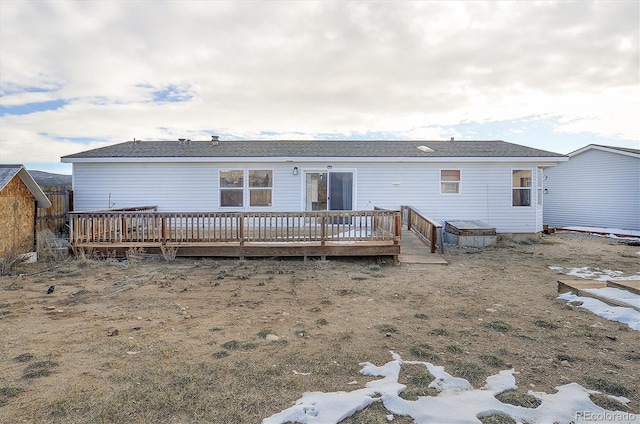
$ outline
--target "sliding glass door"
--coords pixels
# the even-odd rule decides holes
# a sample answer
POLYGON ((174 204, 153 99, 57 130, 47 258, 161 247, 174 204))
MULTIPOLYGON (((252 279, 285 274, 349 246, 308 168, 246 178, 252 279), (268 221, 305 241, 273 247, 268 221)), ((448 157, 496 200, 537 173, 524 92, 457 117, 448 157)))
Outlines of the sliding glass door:
POLYGON ((330 172, 306 172, 306 190, 305 210, 310 211, 333 210, 352 210, 353 204, 353 172, 330 172))

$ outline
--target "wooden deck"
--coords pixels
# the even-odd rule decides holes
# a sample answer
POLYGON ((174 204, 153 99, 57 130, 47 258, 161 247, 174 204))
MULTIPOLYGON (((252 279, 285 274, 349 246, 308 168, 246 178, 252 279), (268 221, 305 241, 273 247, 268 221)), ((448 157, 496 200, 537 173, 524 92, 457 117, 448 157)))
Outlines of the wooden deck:
POLYGON ((149 206, 138 210, 75 212, 70 213, 70 242, 74 250, 88 250, 116 256, 124 256, 133 249, 150 254, 165 254, 169 251, 177 256, 212 257, 278 257, 291 256, 324 258, 338 256, 392 256, 394 263, 398 263, 403 248, 402 263, 418 263, 422 264, 443 263, 441 255, 433 253, 443 241, 438 240, 437 224, 414 225, 413 231, 402 230, 402 215, 400 211, 381 210, 367 211, 342 211, 262 213, 160 213, 149 206), (416 227, 427 229, 426 235, 415 236, 416 227))
POLYGON ((404 228, 402 229, 401 248, 398 260, 401 265, 410 265, 412 269, 422 269, 430 265, 447 265, 448 263, 441 254, 435 253, 431 253, 429 244, 428 245, 411 230, 404 228))

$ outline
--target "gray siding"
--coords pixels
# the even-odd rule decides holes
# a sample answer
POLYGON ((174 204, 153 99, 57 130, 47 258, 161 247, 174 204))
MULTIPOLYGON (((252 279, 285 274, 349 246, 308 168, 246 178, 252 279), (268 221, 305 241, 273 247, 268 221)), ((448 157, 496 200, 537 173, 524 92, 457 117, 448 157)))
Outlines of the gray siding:
POLYGON ((569 158, 569 160, 545 171, 547 178, 544 184, 547 192, 544 196, 544 223, 554 227, 580 226, 614 228, 632 230, 640 230, 640 158, 596 149, 590 149, 569 158))
MULTIPOLYGON (((299 211, 304 209, 305 172, 327 170, 328 163, 297 163, 299 174, 293 175, 293 163, 245 163, 232 164, 206 163, 73 163, 75 211, 150 205, 157 205, 160 211, 187 212, 247 210, 258 211, 299 211), (273 206, 268 208, 221 208, 219 204, 218 178, 220 169, 273 169, 273 206)), ((429 217, 440 221, 468 219, 481 220, 493 226, 501 233, 536 233, 542 230, 541 211, 536 198, 536 164, 490 163, 371 163, 355 162, 332 164, 332 171, 354 171, 354 210, 371 210, 374 206, 398 210, 403 205, 412 205, 429 217), (531 207, 513 207, 511 197, 511 174, 513 169, 531 169, 533 182, 531 207), (459 169, 461 173, 460 194, 440 194, 440 169, 459 169)))

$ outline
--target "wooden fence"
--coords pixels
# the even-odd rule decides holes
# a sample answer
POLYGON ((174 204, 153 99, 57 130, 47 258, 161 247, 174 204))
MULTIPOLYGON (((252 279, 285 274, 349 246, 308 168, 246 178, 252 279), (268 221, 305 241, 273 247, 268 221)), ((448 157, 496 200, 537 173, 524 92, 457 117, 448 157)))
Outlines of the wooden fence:
POLYGON ((415 234, 429 245, 432 253, 438 252, 440 254, 444 254, 443 226, 436 221, 425 216, 415 208, 410 206, 402 206, 401 209, 404 215, 406 216, 407 228, 415 233, 415 234))
POLYGON ((66 186, 41 186, 41 188, 52 204, 50 208, 38 208, 36 214, 36 233, 42 230, 48 229, 57 235, 65 235, 68 233, 67 220, 67 214, 73 206, 73 193, 70 187, 66 186))

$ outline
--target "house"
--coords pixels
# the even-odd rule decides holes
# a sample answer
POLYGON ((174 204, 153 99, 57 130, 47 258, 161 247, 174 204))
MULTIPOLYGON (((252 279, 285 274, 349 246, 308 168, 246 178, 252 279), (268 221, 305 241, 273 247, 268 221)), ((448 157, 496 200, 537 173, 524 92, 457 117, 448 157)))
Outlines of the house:
POLYGON ((60 159, 72 166, 75 211, 154 205, 161 211, 204 212, 272 211, 371 210, 375 207, 397 210, 404 205, 413 206, 429 217, 439 221, 471 219, 485 222, 505 234, 534 234, 542 232, 542 170, 567 160, 566 156, 502 141, 292 141, 271 140, 251 141, 223 141, 214 136, 212 141, 131 141, 65 156, 60 159))
POLYGON ((0 255, 11 254, 20 254, 34 251, 36 236, 36 208, 48 208, 52 204, 23 165, 8 165, 0 164, 0 255))
POLYGON ((640 231, 640 149, 635 149, 591 144, 568 154, 569 160, 555 168, 545 170, 545 185, 544 222, 552 227, 594 227, 640 231))

